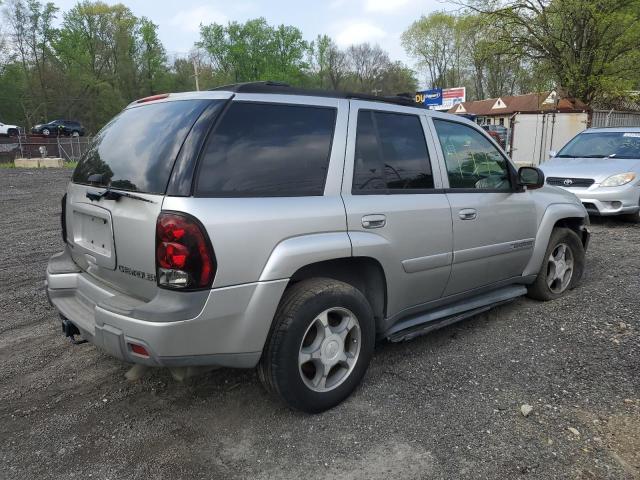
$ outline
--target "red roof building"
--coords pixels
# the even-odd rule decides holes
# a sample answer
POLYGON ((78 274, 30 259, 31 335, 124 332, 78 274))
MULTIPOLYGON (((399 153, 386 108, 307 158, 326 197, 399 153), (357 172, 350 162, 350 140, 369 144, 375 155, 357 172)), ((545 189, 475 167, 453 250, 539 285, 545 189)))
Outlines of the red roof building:
POLYGON ((482 125, 502 125, 509 128, 509 118, 516 113, 537 113, 560 112, 574 113, 588 111, 588 106, 579 100, 562 98, 555 91, 512 96, 505 96, 492 99, 464 102, 456 105, 448 111, 448 113, 474 115, 478 123, 482 125))

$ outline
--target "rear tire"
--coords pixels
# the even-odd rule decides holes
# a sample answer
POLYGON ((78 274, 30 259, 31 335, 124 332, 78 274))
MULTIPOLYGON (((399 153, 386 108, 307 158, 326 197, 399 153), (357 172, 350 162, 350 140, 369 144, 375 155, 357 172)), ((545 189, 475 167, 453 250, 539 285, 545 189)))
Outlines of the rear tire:
POLYGON ((528 287, 528 296, 537 300, 546 301, 558 298, 577 286, 582 277, 585 263, 585 251, 579 236, 569 228, 555 228, 552 232, 542 265, 534 283, 528 287))
POLYGON ((273 327, 258 367, 258 375, 267 390, 278 395, 291 407, 309 413, 318 413, 336 406, 351 394, 364 376, 373 353, 375 341, 375 326, 372 309, 363 294, 351 285, 335 280, 323 278, 315 278, 298 282, 286 290, 275 315, 273 327))
POLYGON ((42 130, 42 134, 45 136, 49 136, 51 132, 50 131, 50 130, 46 128, 42 130))

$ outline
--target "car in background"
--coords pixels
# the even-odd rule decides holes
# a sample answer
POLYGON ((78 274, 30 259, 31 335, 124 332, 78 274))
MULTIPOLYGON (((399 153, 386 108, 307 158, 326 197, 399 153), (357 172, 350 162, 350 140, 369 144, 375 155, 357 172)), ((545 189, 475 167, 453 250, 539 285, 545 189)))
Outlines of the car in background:
POLYGON ((0 122, 0 135, 3 136, 16 136, 18 135, 20 130, 18 126, 14 125, 10 125, 0 122))
POLYGON ((640 127, 609 127, 587 129, 579 134, 566 144, 558 153, 550 152, 552 158, 540 166, 546 175, 546 184, 558 186, 575 194, 582 202, 589 213, 595 215, 623 215, 630 220, 640 223, 640 127))
POLYGON ((481 127, 486 131, 494 138, 498 137, 498 143, 504 148, 507 142, 508 132, 507 128, 501 125, 482 125, 481 127))
POLYGON ((44 124, 38 124, 31 129, 31 133, 47 136, 54 135, 63 135, 76 137, 85 135, 85 129, 79 122, 67 120, 54 120, 44 124))

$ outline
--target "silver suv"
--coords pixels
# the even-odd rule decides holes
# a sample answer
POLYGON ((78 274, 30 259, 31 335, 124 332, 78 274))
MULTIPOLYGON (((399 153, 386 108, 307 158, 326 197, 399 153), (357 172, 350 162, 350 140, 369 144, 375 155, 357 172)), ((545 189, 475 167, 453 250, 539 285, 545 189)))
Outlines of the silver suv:
POLYGON ((133 103, 103 128, 75 170, 63 201, 62 227, 66 250, 50 258, 46 278, 48 296, 63 318, 63 329, 73 341, 78 334, 122 361, 152 366, 183 367, 209 365, 258 369, 262 383, 292 406, 311 413, 337 405, 356 388, 366 371, 377 340, 402 341, 468 317, 524 294, 543 300, 555 299, 576 285, 582 275, 588 238, 586 210, 573 194, 545 184, 542 172, 534 168, 515 169, 503 152, 480 127, 462 118, 419 108, 402 97, 386 98, 296 89, 280 84, 262 82, 229 86, 212 91, 153 96, 133 103))

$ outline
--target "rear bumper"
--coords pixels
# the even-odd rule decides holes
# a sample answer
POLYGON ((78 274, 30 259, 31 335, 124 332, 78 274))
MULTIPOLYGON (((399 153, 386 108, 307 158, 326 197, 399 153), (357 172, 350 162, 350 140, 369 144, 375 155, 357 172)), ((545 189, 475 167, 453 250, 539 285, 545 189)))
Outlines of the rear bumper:
POLYGON ((599 187, 595 186, 587 189, 571 188, 566 189, 578 197, 585 207, 589 214, 596 215, 606 216, 637 213, 640 209, 640 186, 636 185, 626 185, 619 187, 599 187))
MULTIPOLYGON (((266 282, 258 282, 216 289, 204 293, 206 299, 203 305, 194 312, 192 307, 176 308, 169 319, 166 313, 168 300, 155 298, 147 302, 122 294, 80 270, 64 251, 50 259, 45 282, 48 297, 53 306, 79 329, 84 338, 109 354, 126 362, 155 366, 186 366, 209 365, 244 368, 252 368, 258 363, 276 309, 288 279, 266 282), (144 346, 151 356, 145 358, 131 351, 130 343, 144 346), (153 310, 156 305, 163 310, 154 315, 153 310)), ((183 293, 159 290, 158 296, 183 293)))

